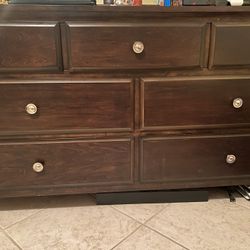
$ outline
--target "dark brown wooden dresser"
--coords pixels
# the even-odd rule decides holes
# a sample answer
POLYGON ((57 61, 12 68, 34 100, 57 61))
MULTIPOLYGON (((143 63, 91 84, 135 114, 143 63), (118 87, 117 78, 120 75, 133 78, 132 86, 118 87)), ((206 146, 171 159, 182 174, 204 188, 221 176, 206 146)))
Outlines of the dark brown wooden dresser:
POLYGON ((0 197, 128 191, 176 189, 238 185, 250 183, 250 7, 189 7, 167 8, 154 6, 135 7, 7 5, 0 7, 0 197))

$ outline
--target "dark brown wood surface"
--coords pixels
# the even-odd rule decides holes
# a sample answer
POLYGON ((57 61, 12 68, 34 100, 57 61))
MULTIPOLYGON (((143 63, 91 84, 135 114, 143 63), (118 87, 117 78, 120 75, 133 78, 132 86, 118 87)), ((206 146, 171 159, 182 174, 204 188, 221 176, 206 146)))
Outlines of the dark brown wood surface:
POLYGON ((0 7, 0 197, 130 191, 141 190, 154 190, 237 185, 250 183, 249 155, 250 131, 250 68, 249 39, 250 7, 192 7, 166 8, 158 6, 126 7, 94 6, 9 5, 0 7), (132 51, 134 41, 142 41, 145 47, 144 52, 138 56, 132 51), (25 105, 33 102, 38 108, 37 115, 28 115, 25 110, 25 105), (44 172, 35 174, 31 164, 40 160, 44 165, 44 172), (237 162, 229 166, 225 161, 227 154, 236 154, 237 162), (243 98, 243 106, 239 109, 234 109, 232 103, 235 98, 243 98))
POLYGON ((0 22, 0 72, 28 72, 32 71, 41 72, 54 72, 62 70, 62 61, 59 25, 53 22, 43 23, 35 22, 24 23, 20 22, 12 23, 4 23, 0 22))
POLYGON ((50 82, 51 83, 38 82, 34 83, 30 82, 21 83, 19 82, 6 84, 0 83, 0 133, 8 133, 21 132, 25 133, 58 130, 62 131, 85 130, 125 130, 130 131, 133 127, 133 83, 129 80, 103 80, 101 81, 87 81, 66 83, 50 82), (26 105, 31 103, 35 104, 38 109, 37 114, 31 115, 27 114, 25 109, 26 105))
POLYGON ((237 79, 237 76, 233 79, 208 79, 191 77, 187 78, 144 79, 142 82, 141 91, 142 127, 145 129, 164 129, 182 127, 182 128, 218 126, 226 127, 227 126, 245 126, 250 124, 250 79, 237 79), (233 105, 233 100, 240 97, 243 101, 242 107, 237 109, 233 105))
POLYGON ((240 22, 228 22, 214 23, 212 27, 212 39, 211 50, 210 67, 220 67, 225 66, 230 67, 228 66, 235 67, 250 67, 250 22, 242 21, 240 22))
POLYGON ((183 22, 168 22, 154 23, 153 20, 149 23, 125 23, 95 22, 67 22, 67 41, 69 60, 69 69, 72 71, 77 71, 89 69, 127 69, 150 68, 167 68, 190 67, 206 67, 207 65, 205 46, 208 27, 205 23, 183 22), (144 51, 140 54, 136 54, 133 50, 133 43, 140 40, 144 45, 144 51))
POLYGON ((47 142, 22 143, 0 144, 0 188, 18 186, 50 186, 75 184, 76 185, 99 185, 126 184, 131 183, 133 176, 133 147, 132 142, 128 139, 119 139, 115 140, 95 140, 81 141, 47 142), (39 173, 35 172, 32 167, 35 162, 41 162, 44 166, 44 171, 39 173))
POLYGON ((199 137, 153 138, 146 138, 141 140, 141 182, 171 182, 181 180, 193 180, 191 181, 206 179, 226 179, 230 180, 233 176, 243 176, 250 177, 249 154, 248 148, 250 147, 250 140, 249 136, 223 137, 199 137), (232 154, 236 156, 236 161, 232 164, 228 164, 226 161, 226 156, 232 154))

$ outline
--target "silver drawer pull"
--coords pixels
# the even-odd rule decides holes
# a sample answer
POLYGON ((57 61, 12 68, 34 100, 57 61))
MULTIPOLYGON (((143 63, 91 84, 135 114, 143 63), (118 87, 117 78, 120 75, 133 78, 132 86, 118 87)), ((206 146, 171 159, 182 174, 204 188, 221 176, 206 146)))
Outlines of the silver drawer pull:
POLYGON ((235 98, 233 101, 233 107, 237 109, 242 107, 243 105, 243 99, 241 98, 235 98))
POLYGON ((38 162, 37 162, 33 164, 33 170, 37 173, 39 173, 43 171, 44 169, 44 165, 42 163, 38 162))
POLYGON ((144 50, 144 44, 140 41, 135 41, 133 45, 133 51, 137 54, 139 54, 143 52, 144 50))
POLYGON ((232 164, 236 162, 236 156, 232 154, 229 154, 228 156, 227 154, 226 161, 228 164, 232 164))
POLYGON ((29 104, 25 106, 27 107, 25 109, 26 111, 29 115, 33 115, 37 113, 38 109, 36 105, 32 103, 29 104))

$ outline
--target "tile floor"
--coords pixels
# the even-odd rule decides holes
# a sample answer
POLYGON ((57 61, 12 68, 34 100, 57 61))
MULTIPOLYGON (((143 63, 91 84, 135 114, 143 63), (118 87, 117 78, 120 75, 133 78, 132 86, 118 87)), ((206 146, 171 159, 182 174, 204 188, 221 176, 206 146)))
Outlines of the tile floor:
POLYGON ((90 195, 32 198, 4 199, 0 200, 0 250, 16 250, 20 249, 29 250, 87 250, 91 249, 96 250, 179 250, 183 249, 198 250, 250 250, 250 203, 239 197, 235 203, 230 203, 225 192, 217 190, 212 190, 209 202, 201 203, 151 204, 131 205, 96 206, 94 198, 90 195))

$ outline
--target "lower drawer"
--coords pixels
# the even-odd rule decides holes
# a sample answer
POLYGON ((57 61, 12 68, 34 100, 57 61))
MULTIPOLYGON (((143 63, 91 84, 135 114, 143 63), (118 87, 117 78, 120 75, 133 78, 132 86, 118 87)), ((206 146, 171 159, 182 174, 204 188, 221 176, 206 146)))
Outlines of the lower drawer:
POLYGON ((141 182, 155 182, 188 181, 218 179, 222 180, 243 177, 250 177, 250 160, 249 156, 250 140, 250 136, 245 136, 225 136, 203 137, 188 137, 162 138, 143 138, 140 145, 141 149, 140 170, 141 170, 140 174, 141 182))
POLYGON ((94 140, 72 141, 48 142, 26 143, 10 143, 0 144, 0 188, 23 186, 39 186, 76 185, 106 185, 118 183, 131 183, 133 178, 133 142, 129 139, 117 139, 115 140, 94 140))

